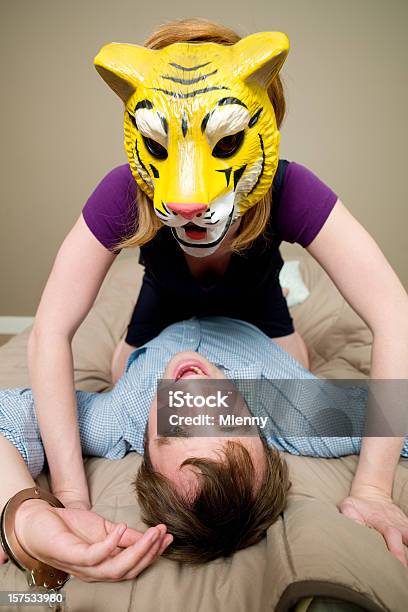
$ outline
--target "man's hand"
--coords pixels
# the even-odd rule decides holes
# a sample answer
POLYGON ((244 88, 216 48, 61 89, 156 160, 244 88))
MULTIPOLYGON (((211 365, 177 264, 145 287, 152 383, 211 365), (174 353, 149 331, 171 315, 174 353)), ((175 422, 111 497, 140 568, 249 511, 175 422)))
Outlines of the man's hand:
POLYGON ((383 537, 390 552, 406 567, 408 567, 404 546, 408 544, 408 518, 400 508, 393 502, 391 497, 371 487, 369 491, 365 491, 353 492, 352 495, 344 499, 340 505, 340 510, 344 515, 358 523, 376 529, 383 537))
POLYGON ((90 511, 67 508, 62 509, 54 508, 42 500, 29 500, 22 504, 16 514, 15 531, 21 545, 30 555, 81 579, 86 582, 101 581, 120 581, 134 578, 159 557, 172 540, 172 536, 166 534, 166 528, 163 524, 147 530, 144 534, 128 527, 123 523, 115 524, 90 511))

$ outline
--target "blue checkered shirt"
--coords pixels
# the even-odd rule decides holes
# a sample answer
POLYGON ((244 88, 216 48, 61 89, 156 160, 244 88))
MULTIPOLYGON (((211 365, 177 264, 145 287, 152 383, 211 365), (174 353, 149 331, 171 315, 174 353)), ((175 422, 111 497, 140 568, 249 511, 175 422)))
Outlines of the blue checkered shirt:
MULTIPOLYGON (((227 378, 239 380, 243 388, 248 380, 248 394, 244 394, 251 412, 255 416, 268 418, 263 434, 269 446, 294 454, 321 457, 336 457, 359 453, 362 436, 316 435, 319 423, 324 418, 327 401, 328 386, 313 375, 257 328, 246 322, 219 317, 195 318, 174 324, 162 331, 159 336, 134 351, 129 359, 125 373, 112 390, 105 393, 77 392, 78 420, 83 454, 114 459, 123 458, 130 450, 143 454, 143 440, 151 403, 157 388, 157 383, 171 357, 178 352, 188 350, 197 351, 223 370, 227 378), (299 385, 299 397, 292 391, 288 397, 281 385, 273 382, 285 379, 311 382, 310 386, 299 385), (286 424, 283 431, 278 415, 284 414, 286 424), (249 381, 262 381, 258 387, 249 381), (298 435, 287 435, 292 431, 298 435)), ((33 397, 30 389, 0 389, 0 433, 13 443, 25 461, 34 478, 43 470, 45 457, 36 417, 33 397)), ((363 419, 367 395, 362 388, 343 390, 332 387, 330 401, 340 406, 339 414, 353 422, 363 419)), ((401 455, 408 456, 408 443, 406 442, 401 455)))

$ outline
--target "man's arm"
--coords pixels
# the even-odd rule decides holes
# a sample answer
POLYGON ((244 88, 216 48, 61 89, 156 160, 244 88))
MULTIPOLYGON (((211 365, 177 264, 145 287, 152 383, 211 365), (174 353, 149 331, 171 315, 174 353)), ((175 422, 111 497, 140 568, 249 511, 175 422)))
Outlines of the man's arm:
MULTIPOLYGON (((94 513, 86 510, 52 508, 45 500, 27 500, 18 508, 15 519, 15 531, 20 544, 30 555, 79 578, 86 581, 116 581, 135 578, 140 572, 157 559, 171 542, 173 537, 167 535, 164 524, 150 529, 143 534, 128 527, 123 523, 113 523, 94 513)), ((0 488, 0 514, 9 499, 23 489, 34 487, 35 483, 17 449, 10 440, 0 434, 0 464, 2 468, 2 476, 0 488)), ((7 555, 0 546, 0 565, 7 560, 7 555)))

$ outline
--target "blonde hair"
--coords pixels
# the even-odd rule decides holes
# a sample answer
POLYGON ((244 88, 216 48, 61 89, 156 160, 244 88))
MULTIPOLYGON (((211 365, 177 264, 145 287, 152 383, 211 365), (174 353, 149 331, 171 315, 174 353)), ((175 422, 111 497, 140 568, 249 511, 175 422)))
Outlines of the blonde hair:
MULTIPOLYGON (((145 41, 144 46, 153 49, 160 49, 176 42, 212 42, 225 45, 232 45, 239 41, 241 37, 231 29, 211 21, 200 18, 191 18, 171 21, 162 25, 145 41)), ((246 248, 260 235, 265 231, 270 215, 272 200, 272 186, 268 192, 256 205, 252 207, 243 215, 238 232, 231 245, 231 249, 237 252, 246 248)), ((117 248, 141 246, 152 240, 163 225, 154 212, 151 200, 142 190, 138 188, 136 198, 136 205, 137 213, 135 233, 121 242, 117 248)), ((283 120, 285 112, 285 101, 282 82, 278 74, 267 91, 274 109, 278 128, 279 128, 283 120)))

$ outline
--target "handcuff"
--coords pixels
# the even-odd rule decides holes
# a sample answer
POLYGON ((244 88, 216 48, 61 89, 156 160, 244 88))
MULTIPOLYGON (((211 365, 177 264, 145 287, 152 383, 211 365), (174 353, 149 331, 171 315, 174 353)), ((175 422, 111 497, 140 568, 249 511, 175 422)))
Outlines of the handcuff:
POLYGON ((11 498, 6 504, 3 509, 0 520, 0 542, 10 561, 26 574, 28 586, 31 588, 37 587, 46 589, 48 591, 59 591, 69 579, 70 575, 63 571, 53 567, 31 556, 23 549, 18 540, 15 531, 15 518, 17 510, 24 501, 32 499, 40 499, 46 501, 53 507, 60 508, 64 508, 64 506, 54 495, 38 487, 32 487, 20 491, 11 498))

